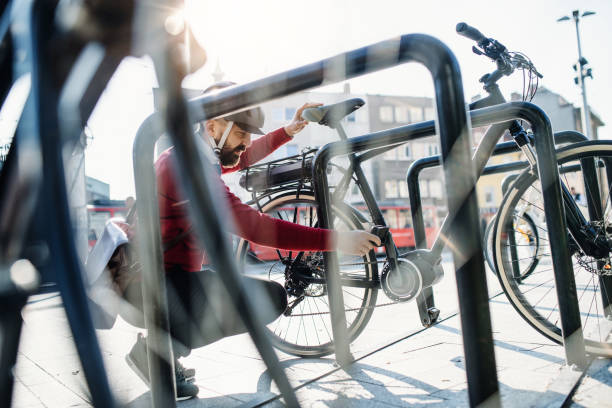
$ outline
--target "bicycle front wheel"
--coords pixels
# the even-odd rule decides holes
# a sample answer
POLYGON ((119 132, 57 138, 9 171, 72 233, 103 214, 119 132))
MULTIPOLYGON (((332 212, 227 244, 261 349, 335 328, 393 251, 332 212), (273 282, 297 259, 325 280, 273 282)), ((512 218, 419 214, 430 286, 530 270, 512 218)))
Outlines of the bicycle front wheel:
MULTIPOLYGON (((328 302, 325 265, 322 252, 305 252, 282 250, 260 246, 241 239, 237 247, 237 258, 243 263, 246 274, 265 274, 271 280, 277 281, 284 286, 288 294, 288 307, 284 314, 267 326, 273 343, 279 349, 289 354, 304 357, 319 357, 332 353, 334 348, 329 306, 328 302)), ((338 253, 342 286, 349 339, 354 340, 366 326, 372 314, 376 303, 378 282, 377 261, 374 251, 370 251, 366 256, 362 257, 338 253)), ((311 195, 288 192, 270 201, 260 209, 263 213, 277 218, 312 227, 318 226, 315 197, 311 195)), ((334 230, 346 230, 363 229, 357 211, 346 205, 333 206, 334 230)))
MULTIPOLYGON (((536 267, 540 258, 539 253, 540 245, 540 241, 538 229, 535 223, 529 214, 524 213, 515 213, 513 217, 513 229, 517 232, 513 237, 517 250, 517 257, 522 260, 517 264, 515 273, 518 280, 523 279, 530 275, 536 267)), ((495 265, 493 252, 494 252, 493 240, 496 218, 493 218, 486 227, 484 235, 484 242, 483 249, 485 253, 485 259, 491 271, 497 275, 499 272, 495 265)))
MULTIPOLYGON (((554 276, 540 180, 535 173, 527 169, 512 184, 500 205, 493 238, 494 260, 500 282, 509 300, 522 317, 539 332, 555 342, 562 343, 559 308, 554 282, 554 276), (534 251, 527 228, 537 230, 539 247, 534 251)), ((596 259, 587 255, 568 231, 568 238, 584 336, 587 352, 608 357, 612 356, 612 338, 608 332, 610 325, 610 289, 612 285, 612 261, 609 250, 607 256, 596 259)), ((603 214, 595 219, 589 219, 588 209, 577 200, 581 211, 592 227, 612 241, 612 214, 610 198, 610 184, 612 180, 612 142, 584 142, 557 150, 557 159, 562 183, 577 196, 589 193, 593 201, 599 194, 603 208, 603 214), (584 171, 589 163, 594 166, 598 187, 589 191, 584 186, 584 171)))

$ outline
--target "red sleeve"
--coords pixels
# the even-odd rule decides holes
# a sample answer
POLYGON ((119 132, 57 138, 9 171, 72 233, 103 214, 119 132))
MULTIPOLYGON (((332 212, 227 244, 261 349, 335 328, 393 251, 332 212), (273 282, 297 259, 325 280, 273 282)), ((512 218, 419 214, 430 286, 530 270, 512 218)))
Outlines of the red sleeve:
POLYGON ((248 167, 256 163, 270 154, 284 144, 293 139, 285 132, 284 128, 280 128, 253 141, 241 156, 239 163, 235 166, 231 168, 222 168, 222 173, 234 172, 248 167))
POLYGON ((228 199, 234 216, 235 234, 249 241, 262 245, 279 249, 303 251, 328 251, 333 250, 333 243, 335 239, 335 231, 304 226, 268 216, 243 203, 225 186, 228 199))

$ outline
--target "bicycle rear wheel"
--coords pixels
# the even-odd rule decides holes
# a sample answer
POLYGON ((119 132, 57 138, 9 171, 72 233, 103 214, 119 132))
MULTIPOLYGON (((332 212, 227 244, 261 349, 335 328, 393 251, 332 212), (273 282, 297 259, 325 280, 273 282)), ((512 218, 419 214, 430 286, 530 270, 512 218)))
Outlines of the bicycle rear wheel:
MULTIPOLYGON (((334 348, 323 257, 322 252, 304 252, 281 250, 256 245, 242 239, 237 246, 237 258, 243 263, 246 274, 264 274, 283 285, 288 293, 288 308, 286 312, 267 326, 274 345, 286 353, 302 357, 319 357, 332 353, 334 348)), ((364 257, 354 256, 339 253, 340 275, 343 293, 349 338, 352 341, 363 331, 371 316, 376 303, 378 279, 376 254, 372 251, 364 257)), ((317 227, 316 199, 312 195, 289 192, 273 199, 262 207, 262 212, 274 217, 312 227, 317 227)), ((348 206, 334 207, 334 230, 363 229, 357 211, 348 206)))
MULTIPOLYGON (((509 300, 522 317, 539 332, 555 342, 562 343, 558 301, 554 283, 554 276, 542 195, 542 188, 536 174, 528 170, 518 177, 505 195, 499 210, 494 235, 494 259, 501 285, 509 300), (522 214, 531 218, 539 234, 539 251, 528 251, 515 217, 522 214), (525 276, 520 273, 524 265, 534 263, 534 256, 539 258, 533 269, 525 276)), ((604 356, 612 356, 612 338, 609 333, 611 311, 609 290, 612 286, 612 262, 610 251, 605 258, 595 259, 584 253, 568 233, 568 237, 583 330, 587 352, 604 356)), ((603 210, 602 218, 589 221, 598 232, 612 239, 612 209, 610 199, 610 190, 612 179, 612 142, 585 142, 565 147, 556 153, 562 181, 569 190, 585 193, 582 163, 595 163, 603 210)), ((583 207, 580 211, 589 219, 587 208, 583 207)), ((591 197, 597 196, 591 192, 591 197)))

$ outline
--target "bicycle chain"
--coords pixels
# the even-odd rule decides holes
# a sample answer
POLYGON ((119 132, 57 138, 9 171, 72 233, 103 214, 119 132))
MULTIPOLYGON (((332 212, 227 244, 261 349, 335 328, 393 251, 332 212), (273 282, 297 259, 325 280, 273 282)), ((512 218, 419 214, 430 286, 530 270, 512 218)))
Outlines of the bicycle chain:
MULTIPOLYGON (((599 260, 594 260, 596 261, 590 260, 591 261, 585 260, 581 257, 577 257, 577 263, 584 268, 585 268, 586 271, 598 276, 612 276, 612 269, 606 271, 600 270, 597 269, 599 268, 594 268, 588 265, 594 262, 601 261, 599 260)), ((609 258, 607 261, 603 261, 601 262, 606 262, 606 266, 611 264, 609 258)))

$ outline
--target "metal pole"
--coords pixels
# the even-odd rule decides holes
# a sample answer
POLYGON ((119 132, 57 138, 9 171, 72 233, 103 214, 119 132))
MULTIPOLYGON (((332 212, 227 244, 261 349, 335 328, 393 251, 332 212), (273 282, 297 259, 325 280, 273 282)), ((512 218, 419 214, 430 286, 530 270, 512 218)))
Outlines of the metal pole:
MULTIPOLYGON (((436 105, 439 118, 438 124, 445 172, 451 232, 456 244, 454 254, 459 295, 470 402, 474 407, 485 402, 494 406, 500 405, 494 353, 484 265, 478 218, 478 211, 475 190, 475 173, 471 155, 471 133, 468 124, 459 68, 453 55, 441 42, 426 36, 409 35, 402 38, 395 64, 412 60, 422 62, 432 73, 436 95, 436 105)), ((313 176, 316 195, 320 201, 320 222, 329 222, 329 193, 325 188, 326 173, 325 168, 331 156, 342 154, 342 150, 354 153, 362 140, 354 138, 348 141, 328 144, 319 150, 313 168, 313 176)), ((381 139, 375 142, 371 138, 363 137, 364 149, 376 148, 381 139)), ((337 330, 346 343, 346 327, 341 327, 337 330)), ((341 306, 340 310, 332 309, 332 313, 345 313, 341 306)), ((336 346, 349 347, 339 343, 334 331, 336 346)), ((337 270, 328 270, 328 276, 336 274, 337 270)), ((328 288, 334 286, 334 281, 329 280, 328 288)), ((335 294, 330 289, 330 300, 335 294)), ((339 286, 336 291, 342 296, 339 286)), ((340 306, 344 303, 336 300, 340 306)))
POLYGON ((579 58, 577 66, 578 70, 578 76, 579 84, 581 88, 581 94, 583 103, 582 116, 583 131, 587 138, 591 139, 592 137, 590 115, 589 107, 587 102, 587 98, 585 85, 584 78, 584 74, 581 62, 583 60, 581 48, 581 43, 579 29, 579 10, 574 10, 572 14, 575 22, 577 40, 578 52, 579 58))
POLYGON ((573 272, 571 256, 568 249, 567 236, 567 229, 561 193, 561 187, 556 160, 551 124, 545 113, 537 106, 527 102, 512 102, 494 107, 481 109, 471 112, 473 125, 477 126, 482 123, 501 122, 509 116, 516 119, 524 119, 531 123, 535 138, 539 176, 543 190, 544 206, 551 250, 557 295, 561 320, 562 333, 567 363, 583 367, 586 363, 584 340, 581 323, 575 279, 573 272))

